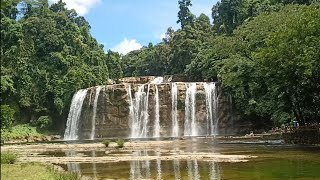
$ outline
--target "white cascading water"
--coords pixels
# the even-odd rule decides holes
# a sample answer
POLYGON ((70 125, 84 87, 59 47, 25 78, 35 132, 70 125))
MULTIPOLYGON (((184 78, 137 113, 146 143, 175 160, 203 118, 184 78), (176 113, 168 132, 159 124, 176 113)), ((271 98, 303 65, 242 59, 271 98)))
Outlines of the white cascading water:
POLYGON ((159 93, 158 87, 157 85, 162 83, 163 81, 163 77, 159 77, 155 78, 155 79, 151 81, 149 85, 151 84, 155 84, 155 114, 154 131, 153 137, 160 137, 160 110, 159 93))
POLYGON ((98 99, 102 86, 97 86, 96 88, 94 101, 93 104, 93 109, 92 122, 91 120, 92 124, 92 128, 90 138, 92 140, 94 140, 95 136, 95 126, 96 120, 95 122, 96 117, 97 105, 98 99))
POLYGON ((160 137, 160 114, 159 110, 160 112, 159 97, 159 92, 158 87, 156 84, 155 87, 156 91, 155 96, 155 118, 154 129, 154 133, 153 137, 160 137))
POLYGON ((152 84, 161 84, 162 83, 164 78, 162 77, 158 77, 154 79, 149 83, 152 84))
POLYGON ((147 114, 146 103, 146 94, 144 91, 144 85, 139 86, 138 90, 139 91, 135 92, 135 99, 133 100, 131 93, 131 87, 129 84, 129 88, 130 108, 129 106, 130 112, 130 117, 131 137, 133 138, 137 138, 146 137, 147 135, 147 131, 143 131, 143 127, 146 126, 145 115, 147 114))
POLYGON ((144 112, 142 121, 143 121, 142 125, 141 136, 142 137, 146 138, 148 135, 149 128, 148 130, 149 116, 148 110, 149 102, 149 97, 150 85, 149 83, 147 87, 147 91, 144 107, 145 111, 144 112))
POLYGON ((135 92, 135 96, 133 99, 131 92, 131 87, 129 84, 128 92, 130 100, 130 107, 129 105, 130 113, 130 119, 129 123, 131 128, 131 138, 147 138, 148 136, 149 128, 148 130, 149 116, 148 112, 149 106, 149 96, 150 86, 151 84, 155 84, 156 91, 155 98, 156 103, 155 104, 155 121, 153 137, 160 137, 160 104, 158 87, 157 85, 163 82, 163 77, 158 77, 154 79, 148 84, 147 91, 147 93, 144 92, 145 86, 146 85, 140 85, 137 92, 135 92))
POLYGON ((206 97, 206 103, 207 121, 207 134, 210 135, 217 135, 218 133, 218 111, 218 100, 216 84, 212 82, 208 83, 203 83, 205 91, 206 97))
POLYGON ((177 85, 176 83, 172 83, 171 90, 171 94, 172 108, 171 112, 172 124, 172 132, 171 136, 174 137, 180 136, 179 135, 179 130, 178 121, 177 106, 178 90, 177 85))
POLYGON ((185 114, 184 135, 187 136, 197 136, 198 134, 198 129, 196 119, 196 92, 197 88, 196 83, 188 83, 186 84, 187 90, 186 90, 185 109, 185 114))
POLYGON ((73 95, 72 102, 70 108, 70 109, 67 120, 67 126, 65 130, 64 136, 64 140, 77 140, 78 138, 78 134, 79 122, 81 114, 83 102, 85 98, 87 93, 87 89, 83 89, 78 91, 73 95))

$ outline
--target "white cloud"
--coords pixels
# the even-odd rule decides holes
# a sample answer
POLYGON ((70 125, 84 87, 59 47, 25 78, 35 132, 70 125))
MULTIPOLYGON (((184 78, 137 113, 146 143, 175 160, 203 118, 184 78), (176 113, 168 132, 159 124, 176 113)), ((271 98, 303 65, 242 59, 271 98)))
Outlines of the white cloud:
POLYGON ((110 49, 113 51, 118 52, 119 52, 119 53, 124 55, 131 51, 136 50, 142 48, 142 45, 140 43, 136 42, 136 39, 134 39, 128 40, 126 37, 122 42, 110 49))
POLYGON ((161 33, 154 34, 156 35, 154 37, 161 40, 166 37, 166 34, 163 32, 161 33))
MULTIPOLYGON (((99 0, 64 0, 62 1, 66 3, 66 7, 69 9, 75 9, 78 14, 78 15, 83 16, 87 14, 92 7, 93 9, 93 7, 103 1, 99 0)), ((59 0, 50 0, 50 2, 55 3, 59 0)))

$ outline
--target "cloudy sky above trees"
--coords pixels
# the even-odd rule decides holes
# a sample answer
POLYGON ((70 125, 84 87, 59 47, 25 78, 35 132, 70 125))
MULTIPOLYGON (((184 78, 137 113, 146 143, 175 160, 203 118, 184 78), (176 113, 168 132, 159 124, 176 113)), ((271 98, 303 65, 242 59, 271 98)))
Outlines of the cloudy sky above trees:
MULTIPOLYGON (((180 26, 176 22, 179 9, 178 4, 178 0, 109 0, 63 0, 69 9, 75 9, 79 15, 84 16, 89 22, 91 26, 91 32, 98 42, 104 45, 105 52, 110 49, 125 54, 132 50, 138 49, 146 45, 150 42, 157 43, 161 41, 168 27, 172 27, 176 30, 180 26)), ((191 11, 197 16, 203 13, 210 17, 211 15, 211 8, 218 0, 192 0, 193 5, 191 11)), ((55 2, 58 0, 51 0, 51 2, 55 2)))

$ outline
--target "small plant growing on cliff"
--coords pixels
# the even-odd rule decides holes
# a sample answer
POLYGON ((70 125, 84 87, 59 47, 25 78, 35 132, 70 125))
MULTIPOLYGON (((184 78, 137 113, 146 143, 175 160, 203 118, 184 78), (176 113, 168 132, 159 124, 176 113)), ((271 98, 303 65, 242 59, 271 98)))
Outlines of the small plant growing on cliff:
POLYGON ((5 153, 1 153, 1 164, 14 164, 17 159, 17 155, 11 152, 7 152, 5 153))
POLYGON ((115 142, 117 143, 117 147, 119 148, 123 148, 124 146, 125 141, 123 139, 119 139, 115 142))
POLYGON ((109 140, 105 140, 101 143, 103 144, 107 147, 108 147, 111 141, 109 140))

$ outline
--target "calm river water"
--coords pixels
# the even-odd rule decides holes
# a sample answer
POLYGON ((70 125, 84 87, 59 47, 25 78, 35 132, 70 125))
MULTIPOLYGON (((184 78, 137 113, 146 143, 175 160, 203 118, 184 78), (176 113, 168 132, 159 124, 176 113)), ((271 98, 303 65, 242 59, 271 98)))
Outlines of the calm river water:
POLYGON ((158 148, 151 148, 128 151, 123 151, 108 153, 104 151, 94 151, 80 152, 74 151, 55 153, 49 154, 55 156, 76 156, 78 155, 91 157, 112 156, 120 156, 124 155, 139 156, 164 156, 174 152, 211 153, 216 153, 228 155, 246 155, 257 156, 254 158, 248 158, 246 162, 219 162, 194 159, 187 159, 182 160, 178 158, 171 160, 156 159, 154 160, 144 160, 124 161, 108 163, 96 163, 93 158, 92 163, 72 163, 60 165, 66 170, 78 172, 83 175, 91 177, 95 179, 159 179, 168 180, 172 179, 181 180, 187 179, 189 180, 204 179, 217 180, 221 179, 228 180, 266 180, 270 179, 275 180, 277 179, 282 180, 290 179, 309 180, 320 179, 320 146, 285 145, 280 141, 225 141, 201 138, 198 139, 177 141, 174 146, 169 146, 158 148))

